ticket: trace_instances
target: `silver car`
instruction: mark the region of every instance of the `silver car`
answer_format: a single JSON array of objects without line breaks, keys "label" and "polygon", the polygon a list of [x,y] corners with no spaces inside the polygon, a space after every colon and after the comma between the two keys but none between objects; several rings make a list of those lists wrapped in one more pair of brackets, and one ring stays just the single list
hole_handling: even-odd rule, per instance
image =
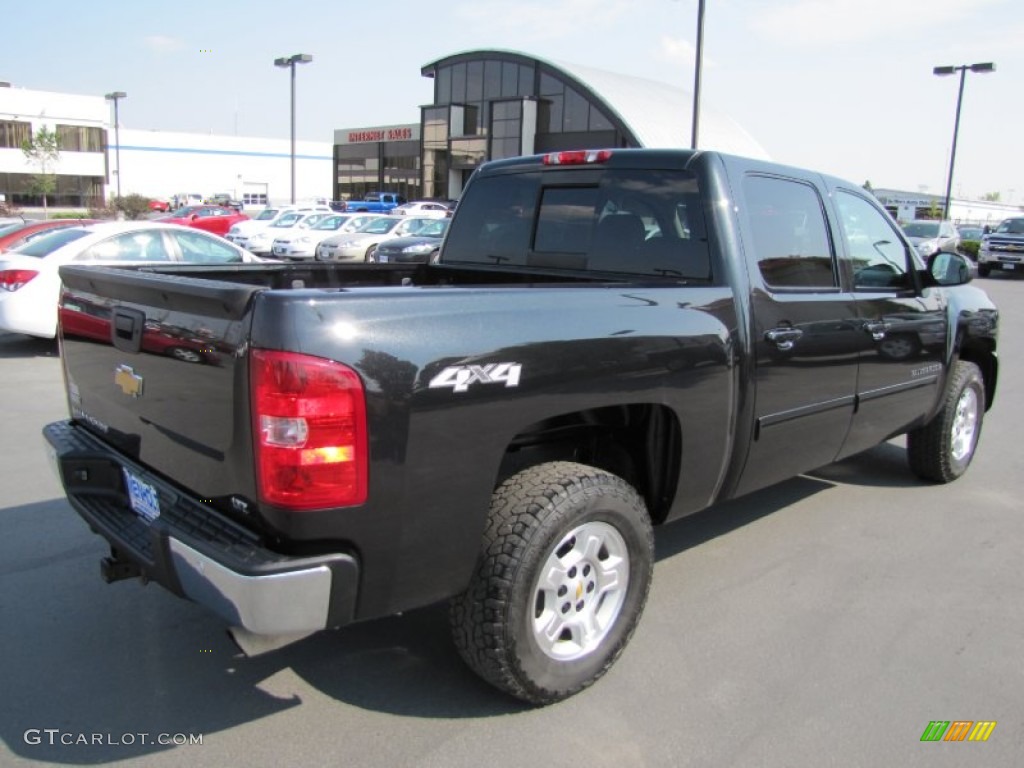
[{"label": "silver car", "polygon": [[419,217],[385,216],[377,217],[350,233],[335,235],[322,241],[317,249],[316,258],[323,261],[372,261],[375,249],[380,243],[393,238],[413,235],[434,219]]},{"label": "silver car", "polygon": [[927,220],[918,220],[907,223],[902,227],[909,241],[917,250],[922,257],[926,258],[937,252],[943,251],[951,253],[957,253],[960,240],[959,232],[950,221]]},{"label": "silver car", "polygon": [[287,234],[308,229],[332,213],[303,213],[297,211],[283,215],[271,224],[247,235],[234,240],[235,244],[257,255],[266,256],[271,255],[274,240]]},{"label": "silver car", "polygon": [[272,245],[272,255],[276,258],[296,260],[308,260],[314,258],[317,246],[325,239],[334,235],[353,231],[367,222],[370,218],[364,214],[332,214],[326,216],[308,229],[292,228],[285,234],[274,239]]}]

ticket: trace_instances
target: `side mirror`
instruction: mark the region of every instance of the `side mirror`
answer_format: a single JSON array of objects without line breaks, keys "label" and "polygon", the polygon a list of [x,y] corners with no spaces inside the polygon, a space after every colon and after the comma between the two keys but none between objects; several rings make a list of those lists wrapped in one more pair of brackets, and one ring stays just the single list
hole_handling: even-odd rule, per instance
[{"label": "side mirror", "polygon": [[934,253],[928,260],[928,271],[938,285],[947,286],[963,285],[971,281],[974,275],[974,268],[965,256],[957,253],[943,252]]},{"label": "side mirror", "polygon": [[194,213],[190,216],[190,220],[192,221],[196,221],[199,217],[199,215]]}]

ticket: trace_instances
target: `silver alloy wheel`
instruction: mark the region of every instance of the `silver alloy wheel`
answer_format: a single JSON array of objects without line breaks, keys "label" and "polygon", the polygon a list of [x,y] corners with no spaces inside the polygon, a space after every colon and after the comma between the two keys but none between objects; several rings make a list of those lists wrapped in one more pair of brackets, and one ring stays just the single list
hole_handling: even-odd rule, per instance
[{"label": "silver alloy wheel", "polygon": [[951,454],[955,461],[961,461],[970,455],[973,449],[975,435],[978,423],[979,407],[979,401],[976,391],[970,387],[966,387],[957,401],[956,410],[951,429]]},{"label": "silver alloy wheel", "polygon": [[174,347],[171,351],[172,356],[177,359],[185,362],[196,363],[202,362],[203,358],[198,352],[187,348],[179,347]]},{"label": "silver alloy wheel", "polygon": [[552,660],[565,661],[581,658],[597,648],[616,622],[624,602],[629,584],[629,553],[624,539],[612,525],[598,521],[590,521],[572,530],[558,542],[546,559],[534,587],[534,610],[531,624],[534,638],[541,651]]}]

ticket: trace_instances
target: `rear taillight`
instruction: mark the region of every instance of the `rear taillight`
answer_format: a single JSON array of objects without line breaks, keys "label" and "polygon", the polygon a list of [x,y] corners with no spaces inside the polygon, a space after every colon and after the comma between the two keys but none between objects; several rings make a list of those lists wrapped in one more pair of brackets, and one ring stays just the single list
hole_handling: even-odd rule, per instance
[{"label": "rear taillight", "polygon": [[605,149],[603,150],[584,150],[566,151],[547,154],[543,156],[543,164],[548,165],[574,165],[606,162],[612,155],[612,151]]},{"label": "rear taillight", "polygon": [[38,271],[17,269],[11,269],[7,270],[0,270],[0,288],[12,292],[18,290],[38,275]]},{"label": "rear taillight", "polygon": [[251,353],[251,379],[258,488],[261,502],[296,510],[363,504],[367,496],[368,457],[364,385],[355,371],[340,363],[303,354],[257,349]]}]

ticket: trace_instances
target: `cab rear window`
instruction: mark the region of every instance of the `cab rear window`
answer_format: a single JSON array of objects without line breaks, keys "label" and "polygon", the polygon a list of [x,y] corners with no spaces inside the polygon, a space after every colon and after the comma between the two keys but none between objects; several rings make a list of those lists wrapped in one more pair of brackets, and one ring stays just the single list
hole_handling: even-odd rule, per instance
[{"label": "cab rear window", "polygon": [[584,174],[531,172],[477,177],[467,191],[446,241],[441,259],[443,263],[506,265],[675,278],[710,280],[712,271],[697,179],[685,171],[615,170]]}]

